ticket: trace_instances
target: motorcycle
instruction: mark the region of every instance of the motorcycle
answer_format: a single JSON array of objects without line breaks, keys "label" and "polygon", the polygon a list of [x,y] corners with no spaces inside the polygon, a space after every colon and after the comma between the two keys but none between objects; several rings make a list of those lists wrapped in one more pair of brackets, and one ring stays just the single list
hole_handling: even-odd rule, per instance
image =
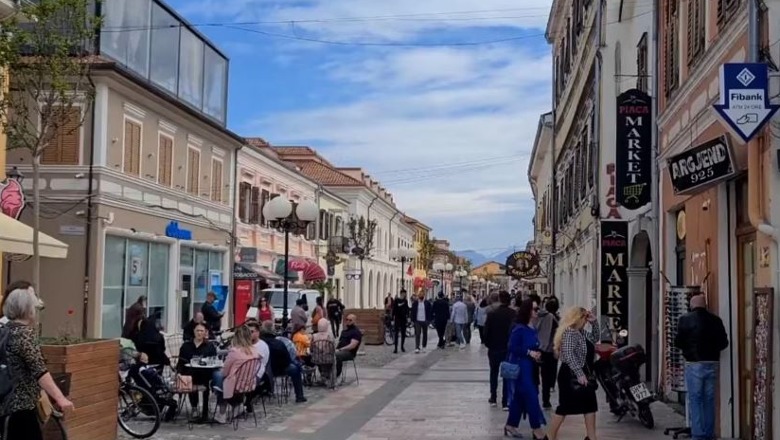
[{"label": "motorcycle", "polygon": [[596,346],[597,359],[595,365],[595,373],[597,380],[605,391],[611,412],[617,416],[619,422],[628,414],[637,419],[643,426],[649,429],[654,428],[654,418],[649,404],[657,399],[644,382],[642,382],[639,371],[641,366],[646,363],[647,357],[644,349],[640,344],[628,345],[627,341],[628,331],[624,329],[619,332],[615,342],[610,341],[602,342]]}]

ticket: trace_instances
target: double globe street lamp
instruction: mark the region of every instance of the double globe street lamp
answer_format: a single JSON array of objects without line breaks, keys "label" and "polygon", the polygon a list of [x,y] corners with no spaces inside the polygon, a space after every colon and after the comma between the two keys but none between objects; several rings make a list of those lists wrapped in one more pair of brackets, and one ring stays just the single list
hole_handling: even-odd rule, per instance
[{"label": "double globe street lamp", "polygon": [[286,331],[288,322],[288,286],[289,264],[289,233],[294,232],[305,231],[309,224],[315,222],[319,213],[319,208],[313,201],[306,200],[294,206],[290,201],[281,196],[277,196],[266,203],[262,209],[262,213],[265,219],[269,221],[271,227],[284,232],[284,274],[283,299],[282,332]]},{"label": "double globe street lamp", "polygon": [[445,289],[444,282],[445,272],[451,272],[453,269],[453,265],[450,263],[437,262],[433,264],[433,270],[440,273],[441,277],[441,282],[442,292],[446,294]]},{"label": "double globe street lamp", "polygon": [[461,293],[463,293],[464,287],[464,285],[463,280],[468,276],[468,272],[461,268],[452,273],[454,274],[452,275],[459,278],[459,286],[461,290]]},{"label": "double globe street lamp", "polygon": [[406,248],[399,248],[390,250],[390,258],[393,260],[401,263],[401,276],[400,281],[401,285],[401,289],[405,289],[404,284],[405,264],[410,263],[417,257],[417,253],[414,249]]}]

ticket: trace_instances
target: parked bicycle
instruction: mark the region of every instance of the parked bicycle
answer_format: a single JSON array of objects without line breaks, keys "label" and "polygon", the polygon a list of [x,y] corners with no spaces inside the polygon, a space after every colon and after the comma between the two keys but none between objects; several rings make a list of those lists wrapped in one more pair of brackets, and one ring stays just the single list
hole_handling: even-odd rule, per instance
[{"label": "parked bicycle", "polygon": [[[386,345],[394,345],[395,326],[393,321],[390,316],[386,316],[384,325],[385,329],[384,336],[384,340]],[[409,320],[406,325],[405,331],[406,337],[411,338],[414,334],[414,326],[413,321]]]},{"label": "parked bicycle", "polygon": [[155,434],[161,423],[161,412],[154,395],[146,389],[133,383],[129,373],[131,368],[136,367],[136,357],[139,353],[133,349],[123,349],[120,356],[119,369],[119,382],[118,423],[123,430],[132,437],[141,439],[148,438]]}]

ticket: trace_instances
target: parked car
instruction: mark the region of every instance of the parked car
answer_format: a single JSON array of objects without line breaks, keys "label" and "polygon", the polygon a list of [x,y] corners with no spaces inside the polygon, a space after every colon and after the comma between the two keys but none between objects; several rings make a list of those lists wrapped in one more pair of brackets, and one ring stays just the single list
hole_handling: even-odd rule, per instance
[{"label": "parked car", "polygon": [[[273,310],[276,327],[281,327],[283,313],[284,299],[284,292],[283,288],[269,288],[263,290],[258,294],[247,312],[246,318],[257,318],[260,298],[265,297]],[[313,312],[316,307],[316,298],[322,295],[319,291],[313,289],[293,288],[288,288],[288,320],[291,311],[300,298],[306,301],[307,314],[308,318],[307,323],[307,327],[311,327],[311,317]]]}]

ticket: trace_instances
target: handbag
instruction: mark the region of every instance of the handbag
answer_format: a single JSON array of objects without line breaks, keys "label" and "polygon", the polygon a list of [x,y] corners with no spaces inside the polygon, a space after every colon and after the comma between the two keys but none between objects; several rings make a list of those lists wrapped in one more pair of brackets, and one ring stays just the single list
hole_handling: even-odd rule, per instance
[{"label": "handbag", "polygon": [[46,424],[52,416],[53,412],[53,406],[49,397],[45,391],[41,391],[40,397],[37,403],[37,411],[39,420],[42,424]]},{"label": "handbag", "polygon": [[175,392],[180,393],[190,393],[194,391],[193,380],[192,376],[186,375],[177,375],[175,383]]},{"label": "handbag", "polygon": [[578,381],[576,376],[572,374],[571,379],[571,385],[572,389],[576,391],[585,390],[589,390],[596,391],[598,388],[598,383],[594,374],[590,370],[587,366],[583,367],[583,371],[587,380],[587,385],[583,385]]},{"label": "handbag", "polygon": [[501,361],[499,368],[499,372],[500,376],[504,379],[515,380],[519,377],[520,370],[520,366],[518,364],[514,364],[506,361]]}]

